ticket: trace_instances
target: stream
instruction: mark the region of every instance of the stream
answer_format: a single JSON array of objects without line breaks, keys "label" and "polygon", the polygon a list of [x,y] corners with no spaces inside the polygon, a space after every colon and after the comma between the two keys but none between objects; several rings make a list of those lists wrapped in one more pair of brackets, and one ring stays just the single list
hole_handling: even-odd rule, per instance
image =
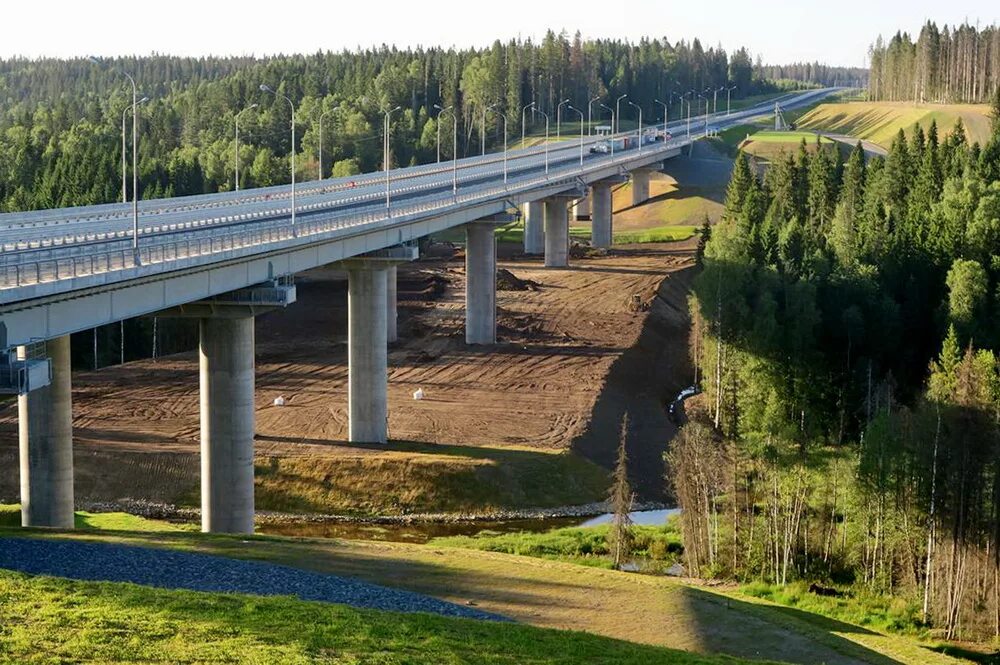
[{"label": "stream", "polygon": [[[421,544],[438,537],[459,536],[470,536],[488,531],[494,533],[529,532],[537,533],[565,527],[590,527],[611,523],[612,513],[585,518],[573,517],[539,518],[502,521],[421,522],[403,523],[327,522],[303,522],[262,524],[258,527],[258,531],[265,534],[315,538],[332,538],[416,543]],[[677,508],[637,511],[630,514],[635,525],[663,525],[668,517],[679,512]]]}]

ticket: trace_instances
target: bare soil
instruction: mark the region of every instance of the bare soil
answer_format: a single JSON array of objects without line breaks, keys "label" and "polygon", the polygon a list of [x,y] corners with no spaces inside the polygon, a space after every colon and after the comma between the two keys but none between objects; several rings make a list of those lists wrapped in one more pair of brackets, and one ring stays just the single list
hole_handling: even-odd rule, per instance
[{"label": "bare soil", "polygon": [[[636,485],[642,498],[661,498],[664,491],[662,453],[673,432],[665,406],[691,380],[686,351],[686,295],[692,275],[694,240],[681,243],[616,248],[613,252],[576,259],[569,269],[544,269],[538,259],[519,256],[516,247],[501,247],[501,289],[497,292],[499,342],[493,347],[467,347],[464,342],[464,261],[460,249],[439,245],[424,259],[399,269],[399,342],[390,348],[389,429],[392,442],[386,446],[350,445],[347,438],[346,274],[326,267],[303,274],[298,281],[298,303],[257,319],[257,407],[258,505],[262,508],[324,512],[396,512],[552,505],[599,500],[606,486],[605,469],[611,466],[622,418],[629,412],[632,424],[627,441]],[[133,497],[197,505],[199,420],[197,357],[194,352],[74,374],[74,419],[77,502]],[[0,499],[17,500],[17,407],[0,407],[0,485]]]}]

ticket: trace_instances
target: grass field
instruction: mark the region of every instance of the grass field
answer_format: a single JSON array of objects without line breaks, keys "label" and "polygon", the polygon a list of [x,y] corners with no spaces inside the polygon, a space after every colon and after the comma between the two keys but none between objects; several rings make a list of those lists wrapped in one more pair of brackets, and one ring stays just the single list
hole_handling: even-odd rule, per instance
[{"label": "grass field", "polygon": [[[502,614],[522,624],[579,631],[627,641],[703,653],[722,652],[742,658],[766,658],[804,664],[888,663],[951,664],[961,662],[931,650],[935,645],[866,628],[730,590],[724,593],[655,576],[630,574],[535,558],[433,545],[297,539],[260,536],[228,537],[179,532],[147,533],[80,531],[69,534],[33,532],[42,537],[70,538],[199,551],[254,560],[264,560],[399,587]],[[261,662],[270,662],[268,649],[289,648],[289,662],[316,658],[349,663],[444,662],[544,663],[555,662],[719,662],[689,659],[668,650],[634,651],[635,646],[614,642],[604,652],[601,641],[570,644],[571,634],[497,632],[482,635],[482,650],[463,651],[465,642],[479,642],[479,633],[464,633],[466,621],[415,618],[410,615],[384,615],[296,601],[139,590],[131,586],[54,582],[39,596],[15,574],[0,578],[0,595],[17,601],[11,616],[32,618],[12,623],[21,655],[34,638],[48,650],[62,648],[53,643],[54,625],[73,634],[72,641],[122,650],[131,642],[133,649],[148,649],[148,642],[175,650],[166,660],[196,660],[189,650],[206,641],[220,648],[245,648]],[[379,644],[407,650],[397,653],[377,649]],[[24,530],[0,530],[0,535],[31,533]],[[266,618],[281,615],[282,629]],[[393,632],[392,623],[407,627],[403,633]],[[503,649],[515,655],[503,661]],[[116,595],[129,601],[116,606]],[[374,649],[367,659],[359,654]]]},{"label": "grass field", "polygon": [[[610,569],[613,563],[607,543],[610,526],[603,525],[585,528],[575,527],[559,528],[541,533],[524,532],[500,534],[487,531],[471,536],[460,536],[434,539],[429,544],[445,547],[455,547],[536,557]],[[635,526],[634,531],[636,538],[633,555],[656,564],[659,569],[680,561],[683,548],[679,531],[675,524],[659,526]]]},{"label": "grass field", "polygon": [[[76,511],[75,516],[75,525],[77,529],[89,529],[140,532],[165,531],[189,531],[195,529],[193,525],[180,525],[158,520],[151,520],[121,512],[105,513],[95,513],[84,511]],[[0,504],[0,527],[19,527],[21,522],[20,508],[19,504]]]},{"label": "grass field", "polygon": [[258,463],[255,475],[256,495],[259,508],[281,512],[332,513],[357,515],[426,512],[488,512],[498,509],[585,504],[604,499],[608,482],[607,471],[573,453],[513,447],[457,446],[393,441],[377,450],[354,455],[345,454],[335,458],[309,455],[270,458],[269,462]]},{"label": "grass field", "polygon": [[739,148],[749,155],[770,161],[782,154],[796,154],[803,139],[806,143],[807,150],[811,152],[815,151],[818,145],[825,150],[833,150],[837,148],[838,143],[826,137],[820,137],[817,145],[817,135],[811,132],[803,131],[784,131],[762,130],[753,133],[747,138],[739,143]]},{"label": "grass field", "polygon": [[287,598],[163,590],[118,583],[80,582],[0,571],[0,658],[6,662],[29,663],[74,662],[159,662],[182,663],[222,662],[289,663],[488,663],[493,664],[622,663],[705,664],[738,662],[728,658],[700,656],[659,647],[633,644],[595,635],[499,623],[359,609]]},{"label": "grass field", "polygon": [[949,132],[960,117],[965,126],[970,141],[984,142],[989,136],[989,107],[985,105],[931,104],[918,105],[892,102],[846,102],[820,105],[799,119],[797,125],[801,129],[826,131],[869,140],[887,148],[900,129],[909,133],[916,122],[926,131],[932,120],[936,120],[941,138]]}]

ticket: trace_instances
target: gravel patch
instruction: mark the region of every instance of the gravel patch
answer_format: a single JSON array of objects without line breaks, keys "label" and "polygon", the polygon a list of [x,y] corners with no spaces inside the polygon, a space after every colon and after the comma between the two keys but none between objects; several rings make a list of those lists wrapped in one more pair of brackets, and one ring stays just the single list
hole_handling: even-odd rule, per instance
[{"label": "gravel patch", "polygon": [[119,545],[17,538],[0,538],[0,567],[25,573],[92,581],[126,582],[153,587],[213,592],[229,592],[262,595],[288,595],[307,600],[344,604],[356,607],[405,612],[428,612],[447,616],[499,621],[508,621],[505,617],[406,591],[389,588],[349,578],[316,573],[286,566],[194,553]]}]

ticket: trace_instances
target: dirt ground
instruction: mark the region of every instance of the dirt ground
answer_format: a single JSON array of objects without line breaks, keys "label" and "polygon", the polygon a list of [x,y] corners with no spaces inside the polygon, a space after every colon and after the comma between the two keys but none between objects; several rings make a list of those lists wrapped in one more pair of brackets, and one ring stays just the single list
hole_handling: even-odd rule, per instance
[{"label": "dirt ground", "polygon": [[[394,499],[357,499],[358,488],[314,499],[309,506],[276,499],[271,507],[338,512],[356,500],[371,510],[393,510],[394,503],[433,509],[433,501],[413,497],[421,491],[406,484],[433,481],[435,463],[444,471],[453,460],[440,460],[446,446],[463,446],[465,459],[478,457],[474,450],[559,453],[572,452],[610,468],[624,414],[631,414],[628,447],[641,497],[663,496],[662,452],[673,431],[664,406],[690,379],[685,345],[686,293],[692,270],[695,240],[682,243],[615,248],[610,254],[574,258],[568,270],[543,269],[539,259],[518,256],[514,247],[501,247],[500,267],[536,285],[528,290],[498,290],[498,343],[491,347],[467,347],[464,342],[464,261],[461,250],[439,245],[428,257],[399,269],[399,342],[389,349],[389,432],[393,441],[386,447],[347,445],[346,280],[343,272],[322,268],[299,276],[297,304],[257,319],[257,434],[258,476],[264,467],[286,475],[284,464],[300,457],[310,469],[328,468],[318,480],[332,485],[376,458],[397,465],[385,471]],[[197,360],[194,352],[74,374],[74,424],[77,502],[113,500],[128,497],[197,505],[199,418]],[[13,470],[0,476],[0,499],[17,499],[16,407],[8,406],[0,412],[0,468]],[[540,499],[521,486],[511,503],[600,500],[601,489],[592,482],[566,493],[548,493]],[[504,467],[503,457],[478,462],[481,467]],[[411,397],[418,388],[425,392],[422,401]],[[280,395],[287,405],[272,405]]]}]

